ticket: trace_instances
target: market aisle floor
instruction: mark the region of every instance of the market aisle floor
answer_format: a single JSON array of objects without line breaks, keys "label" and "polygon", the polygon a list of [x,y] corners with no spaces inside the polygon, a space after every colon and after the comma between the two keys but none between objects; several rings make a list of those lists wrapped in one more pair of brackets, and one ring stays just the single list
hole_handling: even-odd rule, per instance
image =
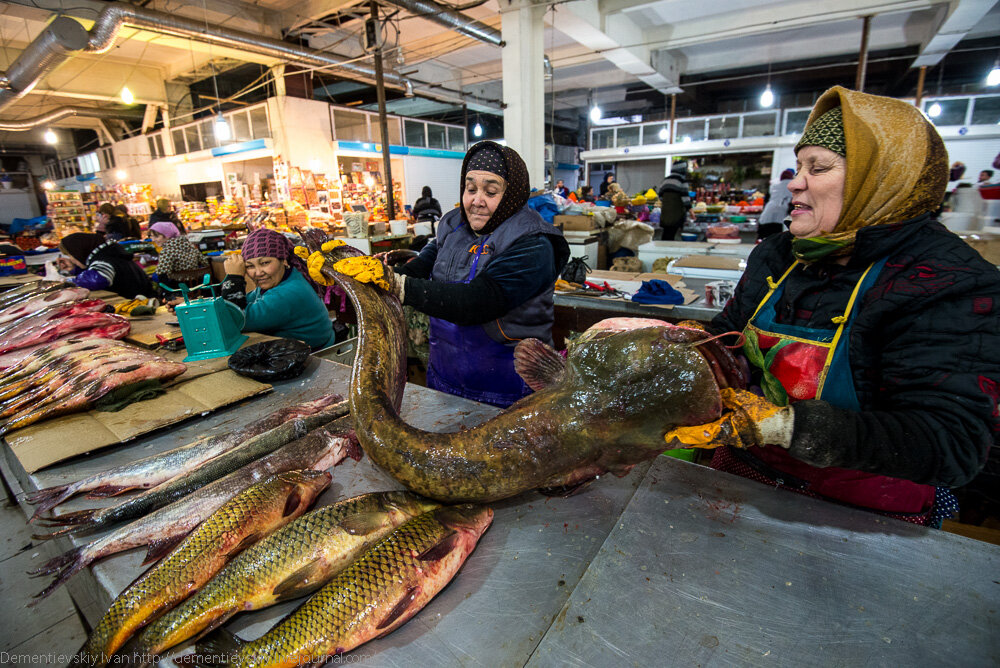
[{"label": "market aisle floor", "polygon": [[86,639],[84,628],[66,590],[61,588],[32,609],[24,606],[32,600],[32,595],[44,587],[44,579],[28,578],[26,571],[38,564],[49,553],[31,538],[31,530],[26,523],[24,513],[18,507],[6,507],[0,498],[0,601],[5,601],[0,607],[0,664],[66,665],[69,655],[75,654]]}]

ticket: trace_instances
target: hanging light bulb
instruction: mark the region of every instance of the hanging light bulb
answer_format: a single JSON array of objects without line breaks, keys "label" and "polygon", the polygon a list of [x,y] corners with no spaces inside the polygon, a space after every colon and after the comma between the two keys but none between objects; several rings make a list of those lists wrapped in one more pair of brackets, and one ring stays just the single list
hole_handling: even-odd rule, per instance
[{"label": "hanging light bulb", "polygon": [[115,174],[116,178],[121,181],[123,181],[127,178],[127,174],[125,171],[121,170],[117,170]]},{"label": "hanging light bulb", "polygon": [[227,141],[231,138],[231,133],[229,124],[220,112],[216,117],[214,127],[214,133],[216,137],[220,142]]},{"label": "hanging light bulb", "polygon": [[661,140],[666,141],[668,137],[669,133],[666,127],[660,129],[658,135]]},{"label": "hanging light bulb", "polygon": [[42,185],[43,189],[47,190],[51,190],[55,188],[55,184],[54,182],[50,180],[45,180]]},{"label": "hanging light bulb", "polygon": [[774,96],[769,83],[768,83],[760,98],[760,105],[763,107],[768,108],[772,106],[774,102]]},{"label": "hanging light bulb", "polygon": [[994,62],[994,64],[986,79],[986,86],[995,86],[1000,85],[1000,60]]},{"label": "hanging light bulb", "polygon": [[473,129],[473,134],[476,138],[481,137],[483,133],[483,129],[480,123],[477,122]]},{"label": "hanging light bulb", "polygon": [[122,88],[120,95],[122,101],[126,104],[134,104],[135,99],[133,94],[127,86]]},{"label": "hanging light bulb", "polygon": [[590,117],[591,121],[596,123],[598,121],[602,118],[602,111],[600,107],[595,104],[590,111]]},{"label": "hanging light bulb", "polygon": [[53,130],[49,129],[45,131],[44,136],[45,141],[49,144],[55,144],[58,142],[58,138],[56,134]]},{"label": "hanging light bulb", "polygon": [[927,113],[929,117],[934,118],[938,117],[942,112],[942,108],[939,103],[935,102],[928,108]]}]

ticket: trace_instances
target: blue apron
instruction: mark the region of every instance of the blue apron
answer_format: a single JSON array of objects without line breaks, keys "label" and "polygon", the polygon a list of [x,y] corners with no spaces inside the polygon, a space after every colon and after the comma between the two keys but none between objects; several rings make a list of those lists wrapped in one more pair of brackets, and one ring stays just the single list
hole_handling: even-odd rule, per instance
[{"label": "blue apron", "polygon": [[[439,318],[431,317],[429,329],[429,359],[427,377],[427,384],[430,388],[469,399],[505,408],[532,392],[514,369],[513,347],[498,343],[488,336],[480,325],[461,326]],[[477,245],[468,276],[463,282],[467,284],[475,278],[478,263],[486,247],[489,235]]]}]

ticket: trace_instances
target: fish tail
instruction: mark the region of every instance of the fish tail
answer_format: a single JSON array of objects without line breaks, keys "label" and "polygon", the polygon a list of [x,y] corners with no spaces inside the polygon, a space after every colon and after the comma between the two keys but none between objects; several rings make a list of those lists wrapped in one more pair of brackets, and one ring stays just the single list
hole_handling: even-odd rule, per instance
[{"label": "fish tail", "polygon": [[37,506],[29,522],[33,522],[40,515],[56,506],[75,494],[77,490],[77,483],[48,487],[26,495],[26,501],[33,506]]},{"label": "fish tail", "polygon": [[[194,655],[195,665],[225,665],[237,663],[236,656],[244,641],[225,629],[219,629],[196,643]],[[175,664],[179,666],[187,666],[187,662],[181,664],[180,659],[175,659]],[[190,661],[192,657],[184,657]]]},{"label": "fish tail", "polygon": [[56,577],[47,587],[32,598],[37,599],[27,605],[32,607],[48,596],[71,577],[92,561],[90,555],[85,553],[82,546],[66,552],[62,555],[51,560],[40,568],[28,573],[34,577],[55,573]]},{"label": "fish tail", "polygon": [[[99,509],[88,509],[48,518],[39,518],[38,525],[48,527],[55,526],[68,526],[76,528],[93,525],[98,523],[98,514]],[[67,529],[52,535],[59,535],[60,533],[73,530],[74,529]]]}]

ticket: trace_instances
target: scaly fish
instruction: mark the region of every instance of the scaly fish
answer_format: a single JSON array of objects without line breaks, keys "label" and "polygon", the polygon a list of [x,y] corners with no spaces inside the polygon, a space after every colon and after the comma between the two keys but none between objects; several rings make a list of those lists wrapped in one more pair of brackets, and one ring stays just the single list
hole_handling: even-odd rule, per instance
[{"label": "scaly fish", "polygon": [[46,308],[16,320],[0,325],[0,347],[8,343],[7,339],[12,339],[24,336],[32,329],[46,322],[63,316],[82,313],[103,311],[110,307],[101,299],[86,299],[77,301],[60,303]]},{"label": "scaly fish", "polygon": [[124,521],[135,519],[164,506],[215,480],[225,476],[295,440],[303,437],[312,429],[335,420],[348,412],[347,402],[340,402],[311,415],[291,420],[249,439],[237,446],[144,492],[136,495],[114,506],[73,512],[49,518],[39,518],[38,524],[44,526],[63,526],[68,527],[55,532],[51,536],[108,526]]},{"label": "scaly fish", "polygon": [[666,431],[677,426],[704,424],[720,417],[722,409],[720,388],[744,385],[743,369],[724,346],[705,332],[661,322],[653,326],[622,317],[592,328],[570,345],[567,360],[535,338],[521,341],[515,350],[515,369],[535,391],[477,427],[453,433],[433,433],[414,428],[399,417],[399,406],[406,378],[405,325],[399,300],[382,289],[338,274],[333,269],[334,262],[359,252],[344,246],[326,252],[322,273],[340,283],[354,304],[359,326],[358,349],[353,366],[349,397],[360,444],[373,462],[412,491],[446,502],[489,502],[534,489],[558,488],[569,491],[605,472],[624,475],[636,464],[662,453]]},{"label": "scaly fish", "polygon": [[271,414],[232,431],[202,438],[190,444],[128,463],[93,475],[76,482],[42,489],[26,496],[28,503],[37,506],[32,519],[77,494],[88,492],[87,498],[97,498],[114,496],[130,490],[151,488],[175,476],[188,471],[251,438],[291,420],[315,414],[344,399],[340,394],[329,394],[308,402],[279,409]]},{"label": "scaly fish", "polygon": [[84,299],[89,295],[89,290],[73,286],[64,286],[64,287],[43,293],[34,295],[28,299],[0,310],[0,325],[56,304]]},{"label": "scaly fish", "polygon": [[[349,415],[345,416],[296,440],[226,476],[195,491],[183,498],[84,546],[76,547],[29,573],[35,577],[55,574],[55,580],[34,598],[43,599],[85,566],[107,556],[136,547],[149,545],[144,564],[156,561],[172,549],[200,522],[245,488],[269,475],[297,469],[325,470],[338,464],[347,456],[360,460],[361,454]],[[52,537],[35,535],[36,540]]]},{"label": "scaly fish", "polygon": [[360,556],[362,552],[400,525],[418,515],[436,508],[440,505],[407,492],[380,492],[361,495],[310,512],[247,549],[221,571],[194,596],[161,617],[146,628],[130,650],[142,655],[156,655],[190,638],[202,635],[220,626],[238,612],[257,610],[313,592]]},{"label": "scaly fish", "polygon": [[112,655],[139,629],[195,592],[239,552],[301,515],[328,485],[332,477],[328,472],[307,470],[282,473],[249,487],[210,516],[167,557],[140,577],[115,599],[108,611],[95,627],[76,658],[87,665],[102,666],[109,662]]},{"label": "scaly fish", "polygon": [[39,295],[48,292],[66,287],[66,283],[61,281],[35,281],[0,293],[0,311]]},{"label": "scaly fish", "polygon": [[251,642],[244,642],[228,633],[218,632],[197,645],[200,657],[228,656],[231,665],[249,668],[304,666],[328,656],[349,651],[376,637],[384,636],[405,623],[450,582],[492,521],[493,511],[484,506],[462,505],[436,509],[410,520],[395,530],[342,572],[265,635]]},{"label": "scaly fish", "polygon": [[91,312],[83,312],[67,314],[51,320],[44,321],[29,329],[20,333],[17,337],[5,337],[0,344],[0,354],[4,354],[17,349],[49,342],[75,332],[121,323],[122,321],[129,322],[126,318],[111,313]]}]

